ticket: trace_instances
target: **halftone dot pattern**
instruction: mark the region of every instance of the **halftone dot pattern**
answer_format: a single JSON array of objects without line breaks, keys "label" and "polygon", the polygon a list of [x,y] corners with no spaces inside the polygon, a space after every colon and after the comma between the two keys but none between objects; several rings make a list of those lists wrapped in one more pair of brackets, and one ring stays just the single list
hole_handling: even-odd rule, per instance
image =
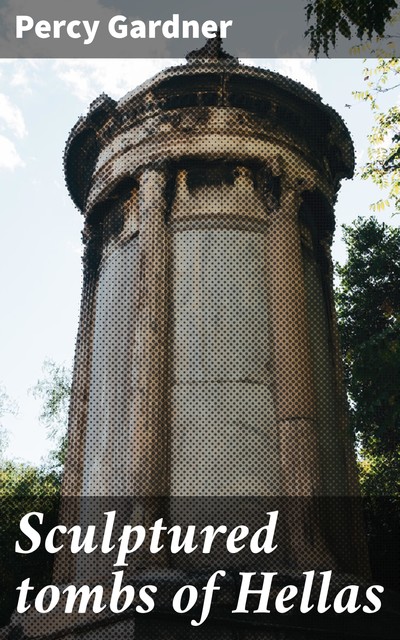
[{"label": "halftone dot pattern", "polygon": [[[161,516],[169,526],[247,524],[252,531],[264,524],[275,503],[280,512],[279,552],[268,558],[229,555],[221,539],[210,556],[171,554],[138,553],[130,562],[129,579],[134,583],[136,571],[183,572],[185,576],[209,569],[250,567],[300,577],[302,571],[336,569],[341,575],[365,573],[365,552],[357,502],[339,498],[357,494],[352,455],[348,442],[345,401],[332,298],[332,270],[329,248],[334,225],[332,205],[341,178],[353,174],[353,150],[349,135],[338,115],[306,88],[277,74],[241,66],[219,49],[206,59],[191,55],[186,66],[170,69],[117,103],[102,95],[70,134],[65,159],[67,182],[72,198],[86,216],[83,301],[77,346],[61,522],[104,525],[104,513],[118,505],[118,523],[151,525]],[[143,638],[309,638],[303,632],[276,627],[266,630],[232,629],[232,620],[204,630],[181,626],[179,621],[159,622],[140,617],[71,637]],[[99,554],[77,559],[67,552],[56,559],[55,577],[58,581],[96,584],[113,570],[109,558]],[[47,617],[36,622],[48,631]]]}]

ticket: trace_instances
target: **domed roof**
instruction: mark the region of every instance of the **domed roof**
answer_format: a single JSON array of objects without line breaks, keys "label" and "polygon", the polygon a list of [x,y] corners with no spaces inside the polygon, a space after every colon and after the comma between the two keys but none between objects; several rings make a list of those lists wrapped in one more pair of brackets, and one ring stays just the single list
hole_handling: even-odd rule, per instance
[{"label": "domed roof", "polygon": [[266,130],[269,125],[272,130],[278,126],[285,129],[289,135],[306,140],[314,155],[323,155],[327,160],[334,183],[338,185],[339,179],[352,177],[354,169],[354,149],[350,135],[342,119],[334,109],[323,103],[320,96],[300,83],[272,71],[242,64],[222,49],[221,38],[216,38],[208,41],[204,47],[187,55],[187,64],[169,67],[116,101],[103,94],[91,104],[87,115],[78,120],[67,141],[64,159],[66,182],[72,198],[79,209],[83,211],[90,186],[90,179],[101,151],[118,132],[137,126],[146,119],[162,112],[199,107],[228,107],[245,110],[256,119],[265,121]]}]

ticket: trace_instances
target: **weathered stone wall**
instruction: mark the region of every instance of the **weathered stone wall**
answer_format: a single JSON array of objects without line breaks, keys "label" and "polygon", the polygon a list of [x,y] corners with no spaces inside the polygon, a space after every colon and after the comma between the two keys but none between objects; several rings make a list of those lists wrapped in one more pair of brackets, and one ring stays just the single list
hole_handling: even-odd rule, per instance
[{"label": "weathered stone wall", "polygon": [[[254,187],[250,171],[240,166],[232,170],[232,184],[202,184],[189,190],[190,176],[185,170],[180,173],[170,223],[172,238],[172,374],[173,380],[171,422],[171,495],[276,495],[280,493],[278,435],[275,428],[272,392],[271,337],[269,329],[268,292],[264,251],[268,226],[265,206]],[[218,165],[210,168],[203,162],[204,174],[210,173],[209,182],[218,175]]]}]

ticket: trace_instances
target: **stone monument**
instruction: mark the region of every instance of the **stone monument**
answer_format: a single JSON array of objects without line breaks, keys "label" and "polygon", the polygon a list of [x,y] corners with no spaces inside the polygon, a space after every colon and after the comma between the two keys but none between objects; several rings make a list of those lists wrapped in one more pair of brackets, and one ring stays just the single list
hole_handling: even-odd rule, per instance
[{"label": "stone monument", "polygon": [[239,64],[225,53],[199,51],[204,57],[189,54],[187,64],[168,69],[116,102],[102,94],[73,128],[65,152],[66,182],[76,206],[85,214],[85,268],[80,329],[78,336],[64,492],[68,495],[352,495],[357,491],[354,473],[354,454],[350,452],[332,290],[330,247],[334,225],[333,207],[341,179],[353,176],[353,149],[350,136],[337,112],[322,103],[318,95],[298,83],[271,72]]},{"label": "stone monument", "polygon": [[[333,300],[331,244],[334,227],[334,204],[341,180],[353,176],[353,145],[343,121],[316,93],[276,73],[243,65],[224,52],[218,38],[187,57],[187,64],[169,68],[116,102],[102,94],[72,129],[65,151],[65,175],[71,198],[86,218],[83,236],[85,247],[81,318],[77,342],[61,522],[91,520],[93,508],[104,514],[103,501],[129,500],[129,518],[151,524],[160,513],[173,524],[187,508],[188,519],[226,518],[226,504],[239,525],[255,506],[281,504],[286,524],[281,542],[285,553],[276,561],[282,571],[295,576],[308,569],[331,569],[363,579],[368,575],[365,546],[356,499],[358,492],[354,459],[346,418],[346,403]],[[179,638],[180,624],[169,611],[161,628],[153,619],[137,616],[124,621],[107,619],[96,637]],[[318,638],[320,630],[306,631],[296,618],[290,631],[274,618],[273,623],[257,620],[260,629],[242,621],[242,638]],[[101,562],[82,565],[71,555],[56,560],[55,579],[61,585],[82,577],[96,585],[106,573]],[[159,558],[144,557],[134,571],[155,571],[172,585],[174,570],[189,571],[194,581],[203,564],[181,564],[166,553]],[[227,594],[207,631],[198,631],[198,638],[236,638],[234,624],[220,613],[236,588],[229,574]],[[86,517],[79,498],[95,501]],[[333,507],[346,496],[348,509]],[[92,637],[90,630],[81,630],[82,637]]]}]

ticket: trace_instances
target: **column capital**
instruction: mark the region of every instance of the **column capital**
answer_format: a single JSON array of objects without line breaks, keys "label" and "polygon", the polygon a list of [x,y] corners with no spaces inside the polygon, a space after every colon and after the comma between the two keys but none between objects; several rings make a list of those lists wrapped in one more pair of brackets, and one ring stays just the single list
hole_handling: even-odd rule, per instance
[{"label": "column capital", "polygon": [[139,184],[139,233],[143,232],[144,226],[148,224],[150,219],[157,215],[165,218],[167,213],[166,196],[167,173],[168,169],[167,163],[156,163],[144,168],[138,180]]},{"label": "column capital", "polygon": [[280,154],[272,157],[265,162],[266,168],[272,172],[273,176],[279,178],[280,182],[280,207],[273,212],[296,216],[300,207],[302,194],[306,191],[312,191],[317,188],[319,181],[318,172],[300,161],[293,171],[293,166],[286,161]]},{"label": "column capital", "polygon": [[263,163],[266,169],[270,171],[274,177],[280,177],[283,175],[285,167],[285,160],[281,154],[272,155],[265,159]]},{"label": "column capital", "polygon": [[312,171],[311,171],[298,173],[299,174],[290,175],[286,172],[282,174],[282,186],[283,190],[291,191],[297,194],[301,195],[302,192],[307,191],[314,190],[317,185],[317,172]]},{"label": "column capital", "polygon": [[154,176],[158,176],[166,178],[170,170],[168,160],[164,159],[157,161],[143,167],[138,177],[139,185]]}]

